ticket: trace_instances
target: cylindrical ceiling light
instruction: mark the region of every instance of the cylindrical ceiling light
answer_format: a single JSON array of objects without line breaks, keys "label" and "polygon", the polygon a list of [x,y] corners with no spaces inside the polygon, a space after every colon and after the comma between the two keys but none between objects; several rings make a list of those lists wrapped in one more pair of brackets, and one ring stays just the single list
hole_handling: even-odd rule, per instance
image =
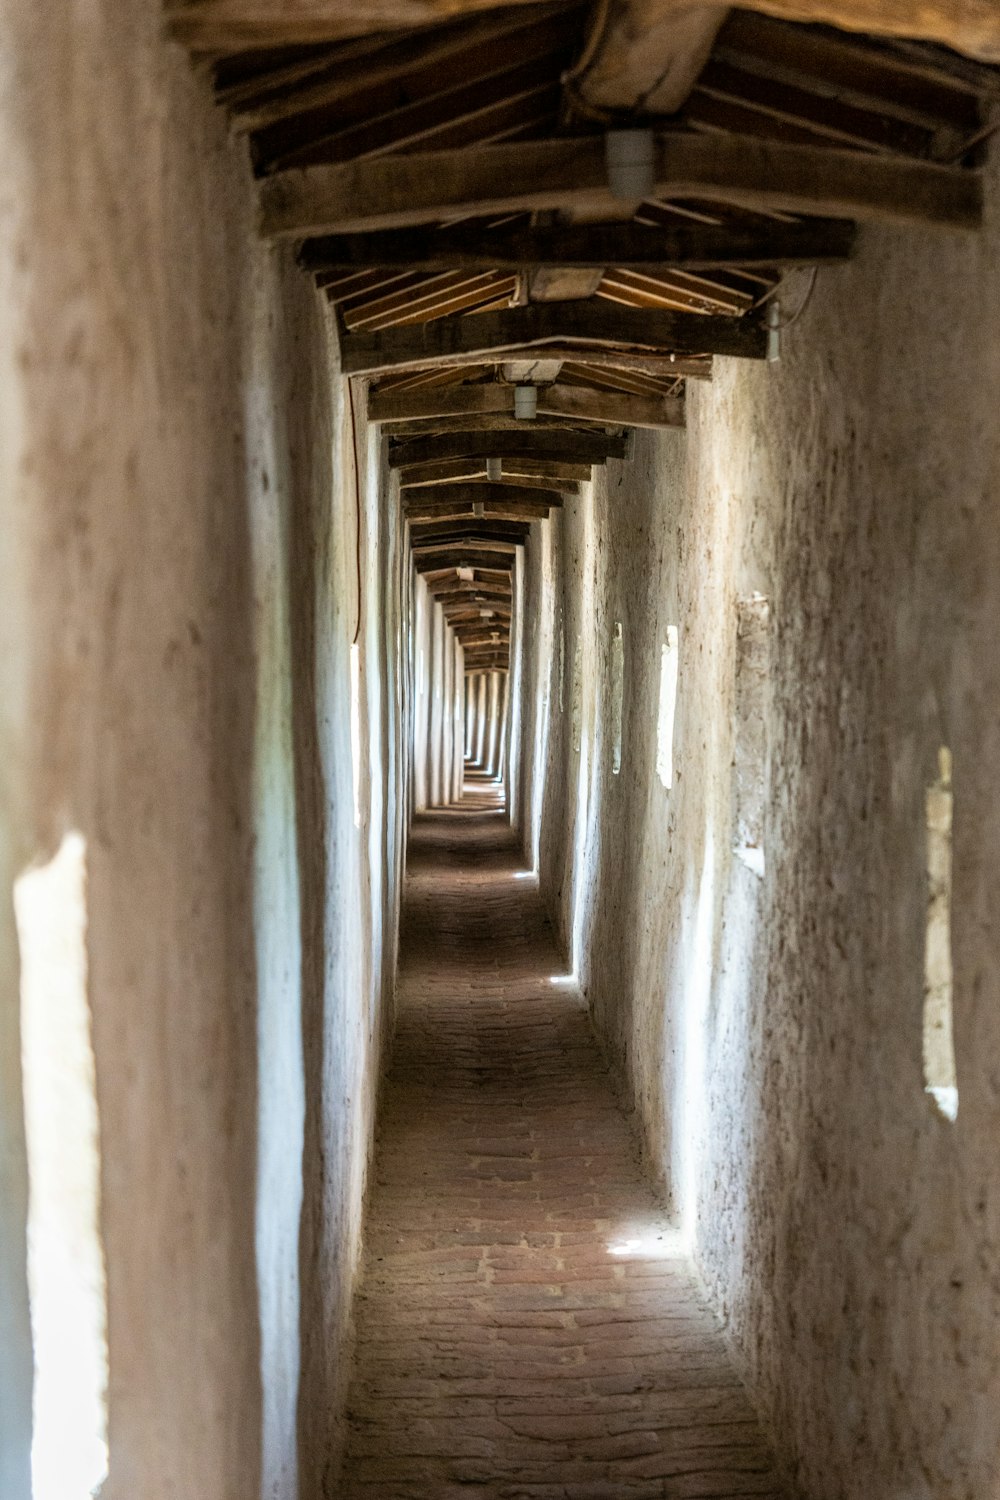
[{"label": "cylindrical ceiling light", "polygon": [[474,516],[480,518],[484,516],[484,506],[482,501],[476,501],[473,506]]},{"label": "cylindrical ceiling light", "polygon": [[486,463],[487,479],[492,482],[500,482],[502,475],[502,459],[495,457],[488,457]]},{"label": "cylindrical ceiling light", "polygon": [[514,387],[514,417],[520,420],[535,420],[537,413],[537,388],[532,384],[519,384]]},{"label": "cylindrical ceiling light", "polygon": [[633,202],[651,197],[654,192],[656,180],[656,143],[653,131],[648,129],[609,130],[605,135],[605,156],[608,185],[615,198]]}]

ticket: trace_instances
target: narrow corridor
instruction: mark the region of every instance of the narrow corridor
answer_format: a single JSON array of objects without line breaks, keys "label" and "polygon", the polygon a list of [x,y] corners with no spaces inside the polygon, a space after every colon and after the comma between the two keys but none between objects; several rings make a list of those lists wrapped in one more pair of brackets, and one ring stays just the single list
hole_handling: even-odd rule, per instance
[{"label": "narrow corridor", "polygon": [[629,1497],[777,1497],[781,1492],[762,1436],[712,1315],[701,1299],[643,1172],[579,994],[559,973],[561,965],[534,881],[521,869],[515,838],[500,808],[482,810],[490,791],[469,785],[465,806],[423,815],[412,830],[404,912],[397,1038],[382,1102],[362,1283],[356,1303],[358,1345],[351,1396],[344,1495],[392,1500],[564,1500],[625,1500]]}]

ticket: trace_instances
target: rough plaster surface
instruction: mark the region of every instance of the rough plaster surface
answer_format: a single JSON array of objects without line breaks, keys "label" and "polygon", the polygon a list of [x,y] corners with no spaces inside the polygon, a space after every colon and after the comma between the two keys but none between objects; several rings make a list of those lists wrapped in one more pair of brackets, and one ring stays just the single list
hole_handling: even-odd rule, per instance
[{"label": "rough plaster surface", "polygon": [[[824,273],[776,368],[720,361],[713,385],[691,389],[688,435],[640,436],[633,464],[608,468],[555,522],[551,559],[535,547],[528,574],[537,613],[551,607],[550,724],[540,798],[542,883],[567,950],[573,950],[598,1028],[634,1099],[649,1154],[691,1239],[703,1275],[802,1494],[816,1500],[990,1500],[1000,1494],[999,1183],[996,1150],[999,952],[990,900],[1000,843],[995,778],[1000,759],[996,635],[1000,598],[996,406],[1000,380],[997,172],[992,168],[984,236],[865,232],[856,264]],[[942,743],[955,755],[954,950],[959,1116],[950,1126],[922,1090],[921,1040],[925,898],[924,797]],[[759,591],[771,601],[763,735],[765,878],[734,858],[737,694],[737,601]],[[666,792],[654,776],[659,647],[667,623],[680,627],[675,786]],[[622,621],[625,662],[623,770],[611,777],[609,641]],[[569,685],[577,640],[583,663],[580,752],[572,750]],[[565,710],[558,713],[559,627],[565,627]]]},{"label": "rough plaster surface", "polygon": [[106,1500],[312,1498],[335,1471],[336,1414],[394,936],[400,844],[398,538],[387,525],[377,462],[362,496],[363,823],[354,829],[348,679],[355,610],[355,519],[347,420],[321,303],[288,259],[256,244],[249,167],[180,51],[162,42],[158,9],[140,0],[2,8],[5,78],[0,123],[8,174],[0,207],[3,313],[2,495],[3,703],[0,727],[2,925],[0,942],[2,1375],[0,1458],[3,1500],[26,1500],[30,1372],[23,1304],[24,1178],[17,1071],[17,973],[8,899],[13,876],[75,826],[88,841],[91,994],[103,1143],[104,1234],[109,1286],[111,1461]]}]

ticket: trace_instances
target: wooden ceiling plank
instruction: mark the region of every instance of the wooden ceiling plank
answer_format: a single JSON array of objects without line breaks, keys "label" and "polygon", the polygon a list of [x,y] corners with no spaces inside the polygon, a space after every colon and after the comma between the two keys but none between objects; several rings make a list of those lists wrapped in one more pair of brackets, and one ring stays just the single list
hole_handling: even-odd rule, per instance
[{"label": "wooden ceiling plank", "polygon": [[[622,206],[608,189],[602,137],[585,136],[383,157],[279,173],[261,186],[262,226],[267,237],[281,238],[393,228],[439,220],[457,206],[478,214],[511,209],[584,209],[592,218],[622,218]],[[979,174],[935,163],[735,136],[678,133],[660,134],[656,140],[655,197],[667,199],[694,195],[741,205],[901,224],[977,228],[982,220],[982,182]]]},{"label": "wooden ceiling plank", "polygon": [[789,26],[773,17],[736,9],[719,37],[714,58],[745,70],[753,70],[793,87],[821,86],[841,100],[861,108],[873,107],[915,125],[933,128],[941,124],[951,124],[959,128],[973,127],[978,117],[978,101],[949,83],[912,74],[884,54],[867,49],[864,38],[847,32]]},{"label": "wooden ceiling plank", "polygon": [[[258,167],[266,173],[308,166],[315,162],[341,162],[378,159],[387,152],[445,149],[517,127],[524,114],[525,102],[546,91],[550,96],[545,112],[554,112],[559,106],[559,76],[569,56],[565,37],[555,57],[545,52],[526,63],[522,56],[515,65],[492,66],[481,76],[464,77],[444,88],[442,79],[428,96],[378,116],[368,111],[336,128],[308,116],[296,117],[253,138]],[[503,121],[497,113],[507,110]],[[512,100],[516,111],[509,114]]]},{"label": "wooden ceiling plank", "polygon": [[[449,76],[469,77],[484,68],[497,68],[505,57],[522,57],[526,49],[535,52],[554,42],[553,25],[559,28],[565,38],[567,13],[580,8],[575,0],[570,5],[545,6],[542,13],[508,11],[430,32],[368,39],[366,56],[359,45],[337,49],[326,63],[318,62],[298,73],[315,81],[298,89],[295,66],[289,67],[264,98],[248,96],[246,87],[220,99],[234,109],[234,128],[254,132],[298,115],[340,106],[345,120],[364,114],[384,113],[401,104],[438,91]],[[325,76],[315,77],[325,67]]]},{"label": "wooden ceiling plank", "polygon": [[[420,321],[423,316],[432,317],[449,308],[459,309],[464,305],[473,305],[493,295],[504,283],[489,273],[472,273],[454,272],[447,275],[440,275],[368,302],[356,303],[344,317],[345,325],[353,331],[357,329],[376,331],[381,328],[395,326],[409,320]],[[514,285],[511,278],[505,285]]]},{"label": "wooden ceiling plank", "polygon": [[812,131],[843,144],[922,157],[930,155],[934,135],[932,128],[898,120],[878,108],[864,108],[822,93],[775,81],[719,59],[712,59],[699,80],[697,93],[753,107],[771,117],[808,125]]},{"label": "wooden ceiling plank", "polygon": [[749,310],[753,300],[746,294],[727,294],[720,288],[713,295],[706,290],[666,279],[654,281],[648,278],[637,279],[634,273],[609,271],[602,281],[598,291],[599,297],[623,307],[658,309],[670,311],[729,316],[739,315]]},{"label": "wooden ceiling plank", "polygon": [[428,302],[421,310],[403,313],[395,319],[395,326],[409,326],[464,312],[481,312],[499,310],[509,305],[515,293],[516,278],[499,278],[487,287],[473,288],[446,298]]}]

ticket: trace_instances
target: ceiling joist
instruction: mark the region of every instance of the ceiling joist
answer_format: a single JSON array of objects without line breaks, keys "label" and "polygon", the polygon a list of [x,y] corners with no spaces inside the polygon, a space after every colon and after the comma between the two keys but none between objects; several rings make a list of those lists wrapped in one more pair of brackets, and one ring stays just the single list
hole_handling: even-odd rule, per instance
[{"label": "ceiling joist", "polygon": [[697,224],[655,227],[634,222],[536,226],[523,224],[487,231],[462,225],[435,229],[424,226],[367,233],[323,236],[307,240],[299,252],[299,263],[308,271],[319,273],[374,267],[405,267],[412,271],[447,272],[459,268],[484,271],[520,271],[530,267],[638,269],[652,273],[681,269],[691,271],[760,266],[773,267],[822,264],[847,259],[854,253],[857,231],[850,220],[817,218],[800,222],[724,226]]},{"label": "ceiling joist", "polygon": [[[528,0],[366,0],[363,5],[352,0],[196,0],[174,0],[165,8],[173,36],[194,50],[219,52],[328,42],[398,29],[422,27]],[[1000,12],[993,0],[752,0],[746,8],[761,10],[785,21],[822,23],[876,35],[938,42],[985,61],[1000,61]],[[691,0],[617,0],[616,11],[627,15],[632,32],[642,34],[652,23],[691,9]]]},{"label": "ceiling joist", "polygon": [[467,431],[400,440],[390,439],[387,458],[390,468],[404,469],[411,466],[477,457],[532,457],[541,462],[566,460],[587,464],[604,463],[608,458],[624,459],[629,455],[630,443],[627,437],[597,432],[546,430],[534,433],[525,422],[526,431],[519,433],[497,433],[471,428]]},{"label": "ceiling joist", "polygon": [[433,363],[438,365],[472,363],[551,345],[564,346],[576,341],[575,358],[589,359],[588,341],[596,345],[631,345],[667,353],[663,369],[671,368],[670,355],[724,354],[736,357],[763,359],[766,353],[767,332],[760,322],[750,317],[715,316],[623,307],[591,299],[576,303],[545,303],[366,333],[343,334],[340,355],[345,374],[372,374]]},{"label": "ceiling joist", "polygon": [[[456,420],[473,415],[484,418],[502,416],[524,429],[525,422],[514,417],[514,387],[498,383],[464,386],[369,396],[368,420],[385,424],[386,430],[399,436],[400,424],[432,423],[443,419]],[[684,426],[684,401],[679,398],[644,398],[564,384],[537,387],[537,410],[540,417],[565,419],[577,422],[650,428],[678,428]]]},{"label": "ceiling joist", "polygon": [[[560,210],[608,220],[630,216],[608,186],[603,137],[590,135],[367,158],[279,173],[262,183],[262,229],[269,238],[296,238],[340,232],[359,233],[438,221],[454,214],[483,215],[522,211]],[[977,228],[982,221],[982,178],[965,169],[926,161],[741,136],[674,132],[655,137],[653,198],[667,199],[692,197],[770,212],[802,213],[899,224]]]},{"label": "ceiling joist", "polygon": [[531,490],[503,481],[493,482],[486,481],[412,487],[408,485],[401,488],[400,495],[404,510],[442,505],[454,508],[471,507],[478,504],[509,507],[522,504],[528,507],[546,508],[562,506],[562,494],[556,489],[541,489]]}]

